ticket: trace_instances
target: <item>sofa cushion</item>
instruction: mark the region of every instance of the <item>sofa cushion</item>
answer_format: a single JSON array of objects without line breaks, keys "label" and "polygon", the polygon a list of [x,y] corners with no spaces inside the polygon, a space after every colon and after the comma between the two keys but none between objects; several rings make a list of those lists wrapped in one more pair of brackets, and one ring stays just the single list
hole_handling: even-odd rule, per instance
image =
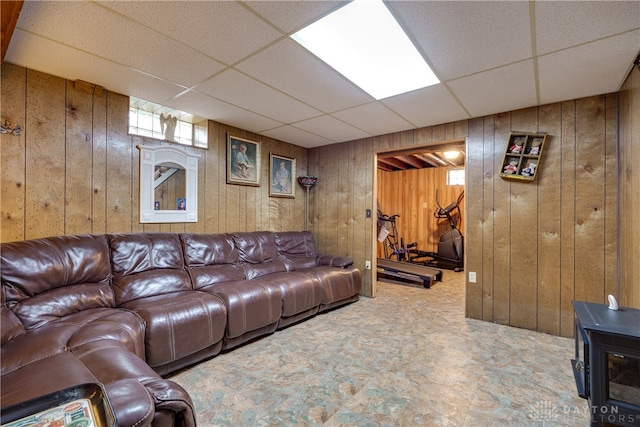
[{"label": "sofa cushion", "polygon": [[362,285],[362,276],[359,270],[354,268],[347,268],[324,266],[319,266],[306,269],[300,270],[315,276],[323,283],[323,293],[320,311],[335,307],[335,306],[358,300]]},{"label": "sofa cushion", "polygon": [[75,313],[57,321],[49,323],[42,327],[31,330],[2,345],[2,357],[1,372],[3,376],[10,372],[15,371],[45,358],[64,352],[87,343],[109,339],[117,342],[138,357],[144,358],[144,350],[143,337],[144,325],[140,317],[133,313],[113,308],[98,308]]},{"label": "sofa cushion", "polygon": [[303,231],[299,232],[275,232],[275,239],[278,251],[285,263],[288,270],[296,270],[302,268],[312,267],[317,265],[317,256],[314,239],[312,233],[308,231]]},{"label": "sofa cushion", "polygon": [[82,284],[72,285],[62,288],[56,288],[45,293],[33,296],[13,305],[12,310],[21,320],[27,330],[35,329],[50,322],[58,320],[74,314],[97,308],[111,308],[114,300],[112,290],[106,282],[97,284]]},{"label": "sofa cushion", "polygon": [[185,262],[191,278],[194,289],[199,289],[204,286],[227,281],[233,281],[245,279],[245,271],[243,266],[239,264],[239,256],[234,246],[234,242],[230,234],[191,234],[185,233],[180,235],[185,256]]},{"label": "sofa cushion", "polygon": [[274,233],[268,232],[246,232],[232,234],[234,242],[239,254],[240,259],[244,266],[246,271],[246,278],[251,279],[272,273],[286,271],[286,267],[283,261],[279,257]]},{"label": "sofa cushion", "polygon": [[69,323],[78,325],[82,324],[77,330],[69,339],[67,345],[72,352],[77,348],[89,345],[101,345],[106,341],[112,341],[117,343],[141,359],[145,360],[145,342],[144,342],[146,326],[144,320],[137,314],[127,310],[115,309],[105,310],[88,317],[88,312],[84,313],[83,319],[79,316],[68,318],[61,323]]},{"label": "sofa cushion", "polygon": [[4,344],[13,339],[25,333],[24,327],[20,321],[15,315],[12,311],[5,307],[0,307],[0,325],[1,331],[0,344]]},{"label": "sofa cushion", "polygon": [[135,233],[133,234],[112,234],[108,235],[109,246],[111,251],[111,263],[113,271],[113,286],[116,302],[118,306],[133,300],[147,297],[192,289],[189,277],[185,269],[183,257],[182,246],[178,235],[174,233]]},{"label": "sofa cushion", "polygon": [[309,313],[309,310],[316,309],[321,305],[323,294],[323,286],[318,277],[313,274],[308,274],[301,272],[284,272],[282,273],[276,273],[264,276],[260,279],[262,283],[269,284],[278,287],[282,296],[282,317],[290,317],[305,312],[311,315],[316,312]]},{"label": "sofa cushion", "polygon": [[225,339],[237,338],[251,331],[274,327],[268,332],[273,332],[281,315],[282,307],[282,297],[279,288],[274,284],[261,281],[243,280],[235,282],[226,282],[205,287],[201,290],[220,296],[227,308],[227,323]]},{"label": "sofa cushion", "polygon": [[2,244],[0,256],[0,273],[6,305],[16,314],[27,330],[32,329],[70,314],[92,308],[105,307],[113,307],[115,302],[114,296],[109,283],[111,277],[109,259],[109,251],[106,238],[100,235],[82,235],[80,236],[61,236]]},{"label": "sofa cushion", "polygon": [[124,304],[123,307],[133,310],[143,318],[146,325],[145,339],[146,351],[146,361],[153,368],[159,368],[222,342],[224,336],[227,314],[226,308],[222,300],[218,296],[198,291],[185,291],[134,300]]}]

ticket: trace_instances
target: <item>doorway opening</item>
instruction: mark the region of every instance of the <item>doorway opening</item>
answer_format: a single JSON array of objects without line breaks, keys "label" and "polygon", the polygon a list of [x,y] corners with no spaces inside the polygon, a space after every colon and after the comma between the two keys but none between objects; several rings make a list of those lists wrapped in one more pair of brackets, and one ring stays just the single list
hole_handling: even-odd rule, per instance
[{"label": "doorway opening", "polygon": [[[460,235],[459,242],[447,243],[445,249],[452,249],[455,256],[459,263],[440,263],[443,269],[463,269],[463,249],[462,239],[465,229],[464,201],[466,152],[466,139],[462,138],[425,145],[382,150],[375,153],[374,190],[374,202],[378,215],[383,215],[385,220],[391,218],[394,222],[383,222],[393,234],[393,241],[385,236],[386,230],[380,235],[380,221],[374,221],[373,257],[376,261],[373,266],[372,285],[372,295],[376,296],[378,264],[377,259],[392,260],[433,266],[433,255],[438,255],[452,230],[456,229]],[[391,241],[401,253],[392,254],[393,248],[388,247]]]}]

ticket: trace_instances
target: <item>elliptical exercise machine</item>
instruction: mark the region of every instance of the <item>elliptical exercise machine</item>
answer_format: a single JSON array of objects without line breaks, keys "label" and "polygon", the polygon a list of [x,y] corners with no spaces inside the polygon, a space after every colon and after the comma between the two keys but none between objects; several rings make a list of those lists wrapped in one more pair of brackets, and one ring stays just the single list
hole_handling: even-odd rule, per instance
[{"label": "elliptical exercise machine", "polygon": [[464,248],[463,241],[463,235],[457,227],[461,217],[460,204],[464,196],[464,190],[458,197],[456,201],[443,208],[438,201],[438,193],[436,190],[436,203],[438,208],[434,213],[434,217],[440,219],[446,219],[451,229],[441,235],[438,244],[438,252],[426,252],[415,250],[409,250],[409,258],[411,262],[417,262],[418,259],[427,257],[432,259],[424,261],[424,265],[453,270],[457,272],[463,271],[464,260],[463,253]]}]

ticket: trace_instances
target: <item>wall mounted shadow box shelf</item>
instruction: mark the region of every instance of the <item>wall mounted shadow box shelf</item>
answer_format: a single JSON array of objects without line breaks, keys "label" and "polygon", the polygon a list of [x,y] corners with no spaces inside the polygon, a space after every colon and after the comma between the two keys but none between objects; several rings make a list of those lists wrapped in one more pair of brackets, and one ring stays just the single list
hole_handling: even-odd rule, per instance
[{"label": "wall mounted shadow box shelf", "polygon": [[547,137],[547,133],[536,133],[514,132],[510,134],[500,172],[502,178],[526,181],[532,181],[536,178],[544,145]]}]

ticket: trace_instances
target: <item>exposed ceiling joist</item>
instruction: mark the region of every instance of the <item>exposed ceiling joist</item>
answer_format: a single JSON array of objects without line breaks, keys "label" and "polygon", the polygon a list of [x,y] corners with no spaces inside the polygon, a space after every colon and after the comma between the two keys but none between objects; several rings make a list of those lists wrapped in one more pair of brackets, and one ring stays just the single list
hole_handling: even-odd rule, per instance
[{"label": "exposed ceiling joist", "polygon": [[[378,153],[378,168],[387,171],[394,171],[412,169],[418,169],[436,167],[462,167],[465,163],[465,140],[454,140],[455,141],[430,146],[420,147],[414,147],[390,152]],[[451,151],[459,152],[457,156],[451,159],[446,157],[445,153]]]}]

